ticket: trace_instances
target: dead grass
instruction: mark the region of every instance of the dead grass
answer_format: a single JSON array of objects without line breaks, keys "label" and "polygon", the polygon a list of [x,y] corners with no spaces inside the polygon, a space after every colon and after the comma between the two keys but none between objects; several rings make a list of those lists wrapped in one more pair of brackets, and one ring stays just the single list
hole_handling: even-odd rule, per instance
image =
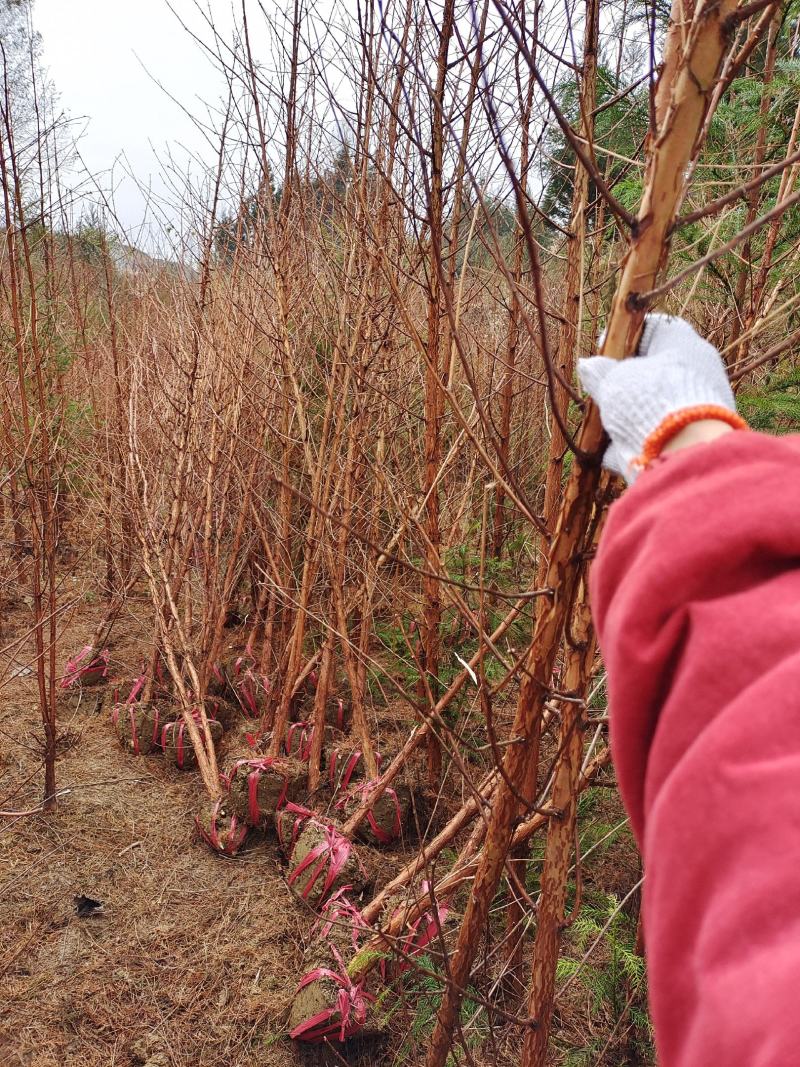
[{"label": "dead grass", "polygon": [[[0,1019],[0,1067],[244,1067],[311,1067],[346,1062],[353,1067],[414,1063],[416,1043],[408,1039],[419,1004],[399,1002],[390,1032],[383,1037],[352,1041],[341,1051],[291,1043],[285,1035],[285,1019],[315,916],[290,893],[275,839],[257,834],[235,860],[217,857],[195,836],[192,819],[202,792],[197,773],[183,773],[157,757],[136,757],[120,749],[107,713],[92,699],[61,709],[57,788],[70,790],[52,815],[0,821],[0,972],[4,1009]],[[33,676],[13,678],[0,692],[0,806],[21,809],[37,805],[41,791],[40,729]],[[136,605],[114,630],[111,649],[113,677],[123,680],[133,677],[147,647],[148,621],[135,618]],[[372,710],[374,735],[389,758],[407,736],[412,711],[400,698]],[[414,822],[434,833],[463,801],[451,768],[436,804],[418,795]],[[81,646],[96,621],[99,605],[89,591],[67,623],[58,645],[65,652]],[[363,850],[377,885],[385,884],[419,847],[414,836],[394,851]],[[494,1064],[516,1062],[518,1036],[501,1026],[490,1043]],[[104,902],[102,917],[78,918],[72,899],[80,893]],[[4,619],[6,634],[25,633],[27,608],[20,600]],[[232,729],[220,757],[223,766],[236,754],[246,723]],[[625,857],[616,856],[604,871],[626,870]],[[78,579],[85,594],[93,585],[88,571]],[[476,1047],[474,1062],[485,1062]],[[24,647],[16,660],[25,663]]]},{"label": "dead grass", "polygon": [[[131,757],[118,748],[105,714],[93,712],[93,700],[63,716],[73,742],[58,760],[58,787],[71,789],[54,814],[0,823],[0,967],[4,1001],[0,1027],[0,1062],[5,1067],[107,1067],[149,1063],[151,1067],[207,1067],[256,1063],[274,1067],[298,1063],[298,1054],[283,1036],[283,1015],[296,982],[309,920],[286,886],[275,845],[261,837],[233,862],[216,856],[194,837],[192,817],[200,793],[197,777],[169,767],[163,760]],[[37,804],[41,787],[36,742],[39,731],[32,680],[14,679],[3,691],[0,718],[3,756],[0,797],[14,796],[14,809]],[[130,676],[138,660],[137,634],[117,634],[113,652],[118,674]],[[104,901],[103,917],[78,919],[72,900],[79,893]],[[61,647],[77,646],[87,628],[81,611],[72,622]]]},{"label": "dead grass", "polygon": [[[135,757],[119,748],[105,710],[92,698],[61,712],[62,743],[57,766],[58,789],[70,789],[54,814],[0,821],[0,966],[4,1009],[0,1021],[0,1064],[4,1067],[231,1067],[256,1063],[263,1067],[342,1062],[329,1049],[297,1047],[285,1037],[285,1013],[302,968],[303,951],[314,917],[289,891],[275,840],[259,834],[234,861],[218,857],[196,838],[192,824],[201,788],[196,773],[182,773],[159,758]],[[39,724],[33,676],[12,678],[0,695],[0,800],[14,810],[37,806],[40,796]],[[121,679],[132,677],[146,647],[135,619],[117,625],[112,644],[113,674]],[[79,647],[96,618],[97,605],[84,604],[69,621],[59,645],[63,649]],[[373,1041],[352,1042],[347,1051],[350,1064],[382,1062],[386,1051]],[[73,899],[79,893],[104,902],[103,916],[78,918]],[[402,858],[373,854],[380,882],[391,876]],[[26,607],[22,602],[6,621],[7,633],[24,632]],[[400,736],[401,724],[395,710],[381,708]]]}]

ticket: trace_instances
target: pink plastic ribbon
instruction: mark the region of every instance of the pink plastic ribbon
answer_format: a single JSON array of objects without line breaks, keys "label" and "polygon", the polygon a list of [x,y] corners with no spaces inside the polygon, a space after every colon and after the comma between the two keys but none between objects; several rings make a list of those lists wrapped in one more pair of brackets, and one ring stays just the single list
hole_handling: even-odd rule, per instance
[{"label": "pink plastic ribbon", "polygon": [[[315,968],[302,978],[297,988],[297,993],[314,982],[326,978],[334,982],[338,987],[335,1006],[316,1014],[290,1031],[290,1039],[318,1043],[338,1034],[338,1040],[343,1042],[360,1030],[366,1019],[368,1002],[374,1000],[374,996],[365,992],[361,983],[353,983],[347,974],[345,965],[335,947],[331,945],[332,952],[340,969],[336,971],[326,967]],[[331,1021],[336,1013],[340,1017],[338,1022]]]},{"label": "pink plastic ribbon", "polygon": [[145,686],[146,676],[142,674],[135,679],[131,690],[125,702],[127,704],[132,704],[137,701],[137,700]]},{"label": "pink plastic ribbon", "polygon": [[334,828],[318,824],[324,831],[324,837],[290,873],[288,879],[289,886],[293,885],[305,872],[309,870],[309,877],[300,892],[303,899],[307,899],[322,873],[326,872],[319,898],[320,902],[325,899],[349,857],[351,849],[350,841]]},{"label": "pink plastic ribbon", "polygon": [[314,811],[303,806],[290,802],[278,810],[282,813],[286,812],[296,815],[292,825],[291,842],[287,845],[282,828],[284,820],[277,818],[276,824],[279,841],[286,857],[290,860],[298,837],[306,822],[315,815]]},{"label": "pink plastic ribbon", "polygon": [[108,673],[109,661],[109,652],[107,648],[94,656],[88,663],[83,662],[94,653],[93,646],[87,645],[73,658],[67,661],[64,674],[59,684],[60,689],[65,689],[81,681],[85,676],[102,668],[101,677],[106,677]]},{"label": "pink plastic ribbon", "polygon": [[220,836],[218,820],[223,803],[221,799],[215,802],[212,809],[209,822],[209,830],[207,831],[201,822],[199,816],[195,816],[195,824],[202,839],[215,851],[224,855],[232,856],[236,854],[243,844],[247,834],[247,828],[246,824],[239,825],[238,819],[235,813],[231,815],[228,828],[224,838]]}]

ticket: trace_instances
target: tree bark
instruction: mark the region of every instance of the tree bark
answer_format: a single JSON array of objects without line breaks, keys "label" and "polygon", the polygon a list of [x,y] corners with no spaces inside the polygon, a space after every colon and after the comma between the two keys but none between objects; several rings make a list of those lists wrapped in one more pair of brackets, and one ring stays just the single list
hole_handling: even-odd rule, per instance
[{"label": "tree bark", "polygon": [[[683,196],[685,177],[713,88],[729,43],[724,21],[736,10],[734,0],[702,4],[687,30],[680,17],[683,5],[677,1],[668,35],[667,50],[681,51],[670,83],[660,82],[658,96],[669,101],[651,149],[645,176],[644,194],[612,307],[603,353],[615,359],[636,351],[646,308],[636,296],[651,287],[667,256],[671,226]],[[577,455],[566,487],[549,554],[547,586],[553,590],[551,603],[539,614],[523,678],[513,732],[519,743],[509,746],[504,766],[505,778],[519,791],[530,778],[531,758],[559,644],[576,592],[583,543],[593,509],[600,475],[600,454],[605,438],[596,407],[588,403],[577,443],[585,460]],[[477,948],[509,849],[519,801],[505,780],[497,792],[486,840],[450,966],[450,980],[445,989],[426,1061],[427,1067],[444,1067]]]}]

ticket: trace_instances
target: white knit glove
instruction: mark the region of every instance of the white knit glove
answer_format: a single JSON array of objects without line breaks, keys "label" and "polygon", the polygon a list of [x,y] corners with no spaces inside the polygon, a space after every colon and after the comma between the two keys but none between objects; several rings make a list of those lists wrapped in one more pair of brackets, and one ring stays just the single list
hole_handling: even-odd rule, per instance
[{"label": "white knit glove", "polygon": [[736,411],[734,397],[721,356],[711,344],[699,336],[692,326],[681,318],[654,313],[647,315],[637,355],[620,361],[599,355],[578,360],[577,369],[581,384],[598,406],[603,425],[611,440],[603,461],[605,466],[633,482],[638,472],[630,463],[642,453],[644,442],[668,415],[689,407],[712,404]]}]

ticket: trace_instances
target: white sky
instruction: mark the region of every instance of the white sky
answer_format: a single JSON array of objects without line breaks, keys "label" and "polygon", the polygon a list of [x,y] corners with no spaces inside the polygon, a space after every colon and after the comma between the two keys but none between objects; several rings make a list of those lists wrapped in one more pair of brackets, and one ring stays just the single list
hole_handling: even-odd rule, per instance
[{"label": "white sky", "polygon": [[[146,194],[136,185],[151,186],[156,200],[168,199],[171,193],[162,173],[168,149],[179,168],[186,168],[189,152],[211,164],[214,154],[187,114],[152,79],[156,79],[192,113],[206,114],[199,100],[214,105],[224,92],[224,82],[196,42],[188,35],[163,0],[34,0],[33,21],[42,38],[42,58],[57,91],[61,108],[80,122],[76,129],[85,128],[78,147],[88,172],[98,177],[105,190],[113,189],[113,203],[120,220],[131,239],[146,244],[153,220],[147,223]],[[172,0],[173,8],[196,34],[208,40],[208,32],[193,0]],[[232,25],[230,0],[210,0],[210,7],[218,27],[224,32]]]},{"label": "white sky", "polygon": [[[183,230],[179,204],[183,187],[182,175],[189,171],[195,188],[215,163],[218,143],[209,143],[190,116],[205,117],[227,93],[223,75],[180,22],[204,41],[213,40],[203,13],[209,11],[223,39],[229,40],[241,15],[241,0],[33,0],[33,22],[42,39],[42,60],[58,95],[60,108],[76,120],[73,128],[85,169],[108,196],[128,241],[147,250],[169,252],[170,238],[161,243],[166,222]],[[314,33],[327,34],[325,76],[330,97],[341,107],[343,98],[337,94],[337,61],[334,7],[352,21],[357,0],[315,0]],[[281,22],[291,0],[246,0],[255,63],[265,63],[275,75],[265,11]],[[563,38],[565,28],[556,26],[552,30]],[[221,124],[215,115],[210,124],[217,130]],[[80,184],[77,173],[71,185]]]}]

